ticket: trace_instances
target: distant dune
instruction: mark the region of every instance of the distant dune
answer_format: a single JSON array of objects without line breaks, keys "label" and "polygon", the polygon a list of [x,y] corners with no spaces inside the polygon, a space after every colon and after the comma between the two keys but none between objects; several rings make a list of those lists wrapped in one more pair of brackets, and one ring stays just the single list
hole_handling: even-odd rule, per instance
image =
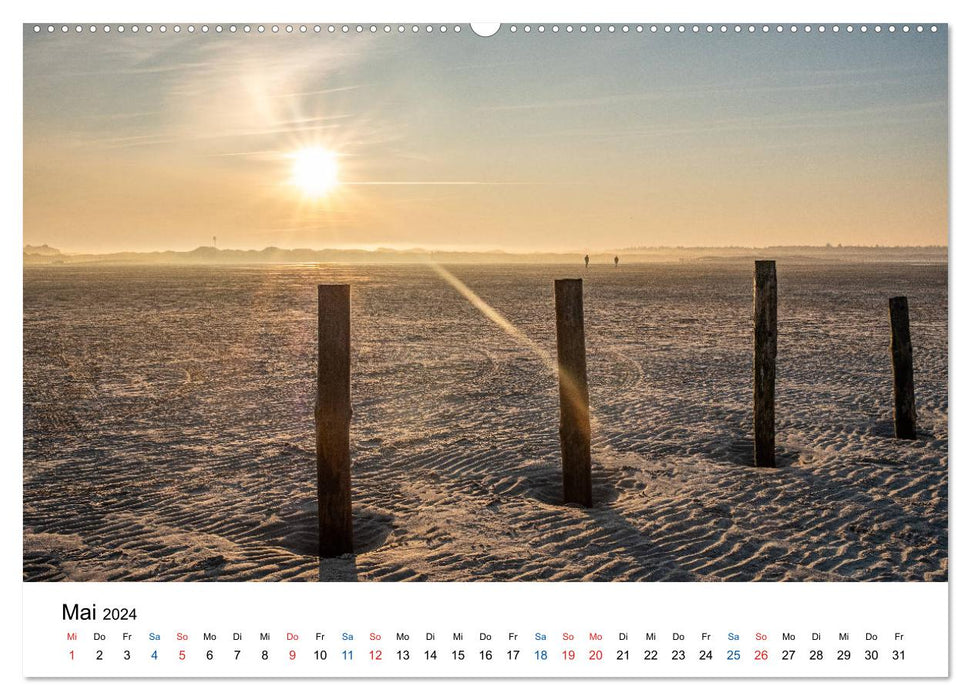
[{"label": "distant dune", "polygon": [[45,244],[39,246],[25,245],[23,251],[25,256],[39,256],[43,257],[54,256],[58,256],[62,255],[61,251]]},{"label": "distant dune", "polygon": [[947,263],[948,247],[936,246],[914,247],[803,246],[754,248],[736,247],[642,247],[603,251],[511,253],[499,250],[474,252],[414,249],[288,249],[269,247],[259,250],[221,249],[207,245],[188,251],[126,252],[95,254],[62,252],[45,244],[40,246],[26,245],[23,250],[24,265],[75,264],[173,264],[184,265],[326,263],[414,264],[432,261],[449,264],[557,264],[579,262],[589,253],[591,265],[613,264],[615,254],[622,263],[665,262],[739,262],[763,258],[809,263],[909,262],[920,263]]}]

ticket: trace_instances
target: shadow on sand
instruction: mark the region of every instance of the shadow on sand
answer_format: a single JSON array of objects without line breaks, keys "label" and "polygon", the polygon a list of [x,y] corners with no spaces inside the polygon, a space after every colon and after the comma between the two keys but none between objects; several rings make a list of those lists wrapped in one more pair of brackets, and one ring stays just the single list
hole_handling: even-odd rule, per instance
[{"label": "shadow on sand", "polygon": [[[394,517],[385,512],[364,507],[354,507],[353,512],[354,542],[354,553],[334,558],[321,559],[318,567],[319,581],[358,581],[356,557],[381,546],[385,543],[393,527]],[[300,556],[317,557],[318,538],[316,502],[312,499],[307,499],[296,504],[278,519],[264,529],[264,537],[268,543],[288,550]]]}]

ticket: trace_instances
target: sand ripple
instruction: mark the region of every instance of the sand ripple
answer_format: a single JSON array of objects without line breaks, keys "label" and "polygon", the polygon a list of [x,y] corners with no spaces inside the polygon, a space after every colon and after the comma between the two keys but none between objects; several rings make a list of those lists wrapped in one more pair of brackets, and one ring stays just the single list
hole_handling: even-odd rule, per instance
[{"label": "sand ripple", "polygon": [[[778,439],[780,470],[758,470],[750,466],[750,272],[749,265],[592,267],[586,276],[589,371],[594,414],[595,508],[585,511],[560,505],[556,384],[542,359],[497,329],[431,271],[416,267],[228,268],[27,268],[24,277],[24,579],[37,580],[947,580],[947,273],[945,267],[893,265],[816,267],[780,264]],[[354,489],[357,554],[321,563],[315,558],[313,420],[315,283],[350,280],[354,286]],[[570,267],[455,267],[452,271],[547,351],[553,353],[552,279],[581,272]],[[892,439],[886,298],[894,293],[911,297],[920,434],[915,442]]]}]

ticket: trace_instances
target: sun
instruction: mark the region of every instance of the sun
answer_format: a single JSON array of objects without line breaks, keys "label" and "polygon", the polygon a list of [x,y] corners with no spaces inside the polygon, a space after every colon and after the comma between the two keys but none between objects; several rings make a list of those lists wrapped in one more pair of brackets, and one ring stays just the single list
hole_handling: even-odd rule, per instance
[{"label": "sun", "polygon": [[316,147],[310,147],[296,151],[290,155],[292,162],[291,183],[307,197],[316,198],[325,196],[339,184],[337,154],[324,148]]}]

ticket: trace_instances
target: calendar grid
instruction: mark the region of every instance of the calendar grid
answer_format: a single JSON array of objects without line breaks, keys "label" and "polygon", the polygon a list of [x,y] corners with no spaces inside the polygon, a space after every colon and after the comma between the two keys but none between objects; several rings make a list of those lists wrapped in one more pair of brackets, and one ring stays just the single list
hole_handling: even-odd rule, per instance
[{"label": "calendar grid", "polygon": [[279,587],[245,584],[68,584],[24,584],[25,616],[33,622],[24,631],[24,674],[33,677],[256,677],[875,677],[939,677],[947,675],[947,584],[435,584],[397,585],[296,584],[281,593]]}]

